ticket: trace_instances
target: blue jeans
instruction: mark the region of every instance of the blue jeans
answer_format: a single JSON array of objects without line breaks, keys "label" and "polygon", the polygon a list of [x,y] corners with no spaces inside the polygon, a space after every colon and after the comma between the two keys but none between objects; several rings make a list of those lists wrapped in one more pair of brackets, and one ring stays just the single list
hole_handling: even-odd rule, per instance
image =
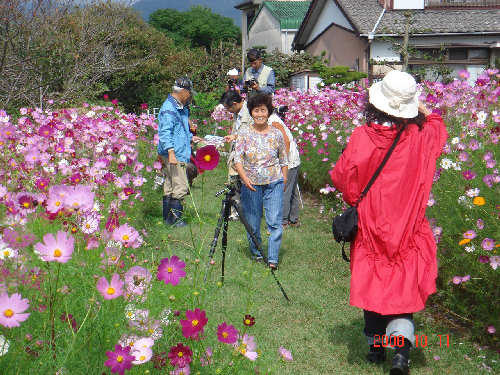
[{"label": "blue jeans", "polygon": [[[284,187],[283,178],[274,182],[264,185],[254,185],[255,193],[242,184],[241,195],[241,200],[244,215],[259,243],[262,244],[260,229],[263,207],[265,211],[265,219],[270,236],[268,242],[268,259],[270,263],[278,263],[279,250],[282,236],[282,216],[283,194]],[[248,239],[251,252],[253,256],[258,257],[259,253],[250,236],[247,234]]]}]

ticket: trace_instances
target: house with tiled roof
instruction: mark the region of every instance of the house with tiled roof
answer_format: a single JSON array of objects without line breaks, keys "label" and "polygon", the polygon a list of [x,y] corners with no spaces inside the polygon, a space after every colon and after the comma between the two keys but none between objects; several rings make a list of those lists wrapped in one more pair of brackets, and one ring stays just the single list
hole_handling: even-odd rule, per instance
[{"label": "house with tiled roof", "polygon": [[400,69],[403,61],[401,53],[394,48],[396,43],[402,43],[406,26],[410,31],[409,43],[411,54],[408,61],[410,68],[424,67],[439,63],[449,68],[454,72],[464,69],[470,71],[472,80],[486,67],[495,65],[500,58],[500,0],[313,0],[293,41],[293,49],[299,51],[304,50],[316,55],[326,52],[326,57],[330,65],[346,65],[375,77],[383,75],[388,69]]},{"label": "house with tiled roof", "polygon": [[242,11],[242,42],[244,50],[257,46],[264,47],[269,51],[277,49],[284,53],[291,53],[291,49],[292,43],[305,15],[309,8],[310,1],[290,1],[276,0],[272,1],[254,0],[252,1],[247,1],[236,6],[236,8]]}]

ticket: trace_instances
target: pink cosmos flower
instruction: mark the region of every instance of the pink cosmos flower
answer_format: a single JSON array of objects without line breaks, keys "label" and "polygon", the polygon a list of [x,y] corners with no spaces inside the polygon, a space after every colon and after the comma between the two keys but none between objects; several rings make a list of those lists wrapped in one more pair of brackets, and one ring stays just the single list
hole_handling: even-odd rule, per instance
[{"label": "pink cosmos flower", "polygon": [[205,353],[200,356],[200,361],[202,366],[206,366],[212,363],[212,359],[213,353],[212,349],[209,347],[207,347],[205,351]]},{"label": "pink cosmos flower", "polygon": [[71,259],[74,248],[74,238],[70,235],[62,231],[58,231],[55,238],[52,233],[46,234],[43,238],[44,243],[38,243],[34,245],[35,252],[38,254],[43,261],[56,261],[60,263],[66,263]]},{"label": "pink cosmos flower", "polygon": [[196,340],[200,338],[199,334],[203,332],[204,327],[208,322],[205,311],[198,308],[194,310],[186,310],[186,320],[179,320],[182,327],[182,334],[187,338],[191,338]]},{"label": "pink cosmos flower", "polygon": [[478,219],[476,222],[476,225],[479,230],[482,230],[484,227],[484,221],[482,219]]},{"label": "pink cosmos flower", "polygon": [[458,77],[459,77],[464,80],[466,80],[470,77],[470,73],[467,70],[463,69],[465,70],[460,70],[458,73]]},{"label": "pink cosmos flower", "polygon": [[105,355],[109,358],[104,364],[109,367],[112,373],[117,373],[123,375],[125,371],[132,368],[132,364],[135,359],[135,357],[129,354],[131,348],[127,346],[128,347],[123,347],[119,345],[115,345],[115,351],[107,351]]},{"label": "pink cosmos flower", "polygon": [[290,351],[281,346],[280,347],[278,351],[278,352],[281,358],[282,358],[287,361],[293,361],[293,359],[292,355]]},{"label": "pink cosmos flower", "polygon": [[47,210],[51,213],[56,213],[60,210],[64,208],[65,204],[65,198],[71,194],[71,188],[63,185],[58,185],[56,186],[52,186],[49,191],[47,202]]},{"label": "pink cosmos flower", "polygon": [[491,334],[497,333],[496,332],[496,328],[492,325],[491,325],[487,327],[487,332]]},{"label": "pink cosmos flower", "polygon": [[178,367],[171,371],[170,370],[170,375],[189,375],[190,373],[190,367],[188,364],[183,367]]},{"label": "pink cosmos flower", "polygon": [[127,271],[124,276],[125,283],[127,284],[127,292],[133,294],[142,295],[148,287],[152,278],[151,273],[146,269],[142,267],[138,266],[134,266]]},{"label": "pink cosmos flower", "polygon": [[111,282],[108,282],[106,278],[102,277],[98,280],[97,284],[97,288],[105,300],[115,299],[123,295],[123,290],[124,282],[122,281],[117,273],[114,273],[111,278]]},{"label": "pink cosmos flower", "polygon": [[464,238],[469,239],[474,239],[476,236],[476,232],[474,230],[470,230],[466,232],[463,235]]},{"label": "pink cosmos flower", "polygon": [[177,346],[171,347],[168,356],[171,365],[180,367],[180,368],[184,367],[189,364],[192,360],[192,356],[193,354],[191,350],[188,346],[184,346],[182,343],[178,343]]},{"label": "pink cosmos flower", "polygon": [[477,175],[474,171],[470,170],[465,170],[467,171],[462,172],[464,179],[469,180],[470,180],[474,179]]},{"label": "pink cosmos flower", "polygon": [[24,248],[32,244],[35,240],[35,236],[31,233],[21,232],[21,228],[19,231],[11,228],[6,228],[3,233],[3,240],[10,245],[10,247],[18,249]]},{"label": "pink cosmos flower", "polygon": [[500,264],[500,256],[491,256],[489,260],[491,268],[492,267],[495,271],[497,268]]},{"label": "pink cosmos flower", "polygon": [[220,156],[219,153],[214,145],[207,145],[197,150],[196,154],[195,163],[197,167],[201,170],[212,170],[218,165]]},{"label": "pink cosmos flower", "polygon": [[160,262],[158,269],[157,275],[157,279],[161,281],[163,280],[166,284],[170,283],[174,286],[178,284],[181,278],[183,278],[186,276],[185,267],[185,263],[176,256],[175,255],[170,258],[163,258]]},{"label": "pink cosmos flower", "polygon": [[131,226],[127,224],[123,224],[114,230],[112,234],[112,239],[121,242],[125,247],[129,247],[136,248],[140,246],[141,241],[139,233]]},{"label": "pink cosmos flower", "polygon": [[132,363],[136,365],[145,363],[149,361],[152,357],[153,353],[152,349],[149,347],[141,347],[141,348],[134,350],[131,351],[132,357],[133,355],[135,359]]},{"label": "pink cosmos flower", "polygon": [[217,333],[218,340],[221,342],[229,344],[233,344],[237,341],[238,337],[238,333],[237,329],[233,326],[231,325],[227,325],[225,321],[222,324],[218,326]]},{"label": "pink cosmos flower", "polygon": [[65,207],[69,209],[78,210],[84,211],[91,210],[94,204],[94,198],[95,194],[92,190],[90,186],[82,185],[78,185],[71,188],[68,192],[69,193],[65,198]]},{"label": "pink cosmos flower", "polygon": [[29,303],[28,299],[23,299],[21,295],[15,292],[11,297],[5,292],[0,295],[0,325],[9,328],[15,327],[19,327],[21,325],[19,323],[27,320],[30,314],[28,313],[24,313],[29,307]]},{"label": "pink cosmos flower", "polygon": [[482,241],[481,245],[483,249],[487,251],[491,251],[495,246],[495,241],[492,239],[490,238],[486,238]]}]

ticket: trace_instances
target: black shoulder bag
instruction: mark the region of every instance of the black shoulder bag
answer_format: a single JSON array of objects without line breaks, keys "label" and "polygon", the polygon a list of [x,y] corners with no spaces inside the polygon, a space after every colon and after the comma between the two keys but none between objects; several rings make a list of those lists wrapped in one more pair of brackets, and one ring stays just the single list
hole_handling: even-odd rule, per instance
[{"label": "black shoulder bag", "polygon": [[332,228],[333,236],[338,243],[342,242],[342,257],[346,262],[350,262],[350,261],[345,252],[345,242],[352,242],[356,236],[358,228],[358,215],[357,208],[360,201],[364,198],[378,176],[388,160],[401,136],[402,130],[400,130],[396,136],[393,143],[387,152],[384,158],[370,180],[365,188],[360,195],[354,206],[347,209],[340,215],[333,217]]}]

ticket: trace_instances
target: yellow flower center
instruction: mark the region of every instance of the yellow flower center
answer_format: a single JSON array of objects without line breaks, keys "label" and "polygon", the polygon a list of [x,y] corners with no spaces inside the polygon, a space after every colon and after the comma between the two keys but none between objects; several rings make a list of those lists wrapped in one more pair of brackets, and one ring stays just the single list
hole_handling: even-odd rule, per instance
[{"label": "yellow flower center", "polygon": [[108,287],[107,289],[107,293],[108,295],[112,295],[115,294],[115,289],[111,287]]},{"label": "yellow flower center", "polygon": [[173,268],[172,267],[168,267],[167,270],[168,273],[172,273],[173,272]]},{"label": "yellow flower center", "polygon": [[111,259],[112,261],[116,261],[117,257],[116,256],[112,256]]},{"label": "yellow flower center", "polygon": [[123,356],[119,355],[118,357],[117,355],[116,361],[119,363],[123,362],[124,359]]},{"label": "yellow flower center", "polygon": [[7,257],[10,255],[10,251],[9,250],[5,250],[4,252],[4,256]]},{"label": "yellow flower center", "polygon": [[78,207],[79,205],[79,203],[78,202],[74,202],[73,205],[74,207]]},{"label": "yellow flower center", "polygon": [[199,321],[195,319],[196,320],[192,320],[192,326],[195,327],[199,324]]},{"label": "yellow flower center", "polygon": [[250,319],[246,319],[245,322],[246,325],[249,325],[251,323]]},{"label": "yellow flower center", "polygon": [[57,206],[57,207],[61,205],[61,202],[57,201],[55,202],[55,206]]},{"label": "yellow flower center", "polygon": [[25,202],[24,204],[23,202],[23,206],[26,208],[29,208],[30,206],[29,202]]},{"label": "yellow flower center", "polygon": [[206,162],[209,162],[211,159],[211,155],[206,155],[203,157]]},{"label": "yellow flower center", "polygon": [[142,361],[146,359],[146,358],[144,355],[140,356],[139,360],[140,359]]},{"label": "yellow flower center", "polygon": [[246,349],[245,348],[241,348],[240,351],[240,353],[244,355],[245,353],[246,355]]},{"label": "yellow flower center", "polygon": [[11,318],[14,314],[13,310],[9,309],[8,309],[4,311],[4,316],[8,318]]},{"label": "yellow flower center", "polygon": [[85,226],[87,229],[90,229],[90,224],[87,223]]},{"label": "yellow flower center", "polygon": [[223,332],[222,334],[223,338],[227,338],[228,337],[228,333],[227,332]]},{"label": "yellow flower center", "polygon": [[183,352],[178,352],[178,357],[182,357],[183,356]]},{"label": "yellow flower center", "polygon": [[54,257],[60,257],[62,255],[62,251],[59,249],[55,249],[54,252]]},{"label": "yellow flower center", "polygon": [[129,240],[129,236],[127,235],[123,235],[122,238],[124,241],[128,241]]}]

